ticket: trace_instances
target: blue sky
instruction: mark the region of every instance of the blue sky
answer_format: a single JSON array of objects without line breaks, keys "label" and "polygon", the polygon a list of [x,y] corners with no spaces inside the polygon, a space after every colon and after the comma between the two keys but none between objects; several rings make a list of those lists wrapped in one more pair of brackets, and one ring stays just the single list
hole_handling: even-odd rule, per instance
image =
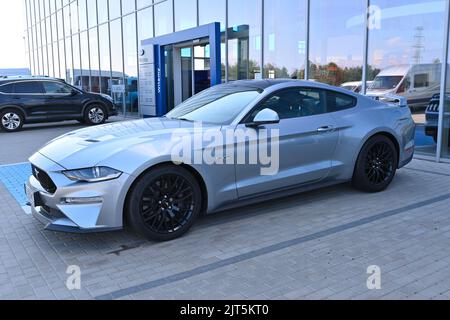
[{"label": "blue sky", "polygon": [[23,36],[24,36],[25,16],[23,2],[22,0],[0,0],[0,38],[2,51],[0,49],[0,68],[29,68],[25,53],[25,48]]}]

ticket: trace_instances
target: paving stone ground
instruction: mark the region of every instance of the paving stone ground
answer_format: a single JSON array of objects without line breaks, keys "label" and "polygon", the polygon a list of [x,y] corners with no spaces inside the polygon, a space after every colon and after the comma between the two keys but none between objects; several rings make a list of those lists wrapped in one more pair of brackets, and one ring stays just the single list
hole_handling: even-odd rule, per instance
[{"label": "paving stone ground", "polygon": [[[346,184],[202,218],[187,236],[169,243],[154,243],[146,241],[129,230],[101,234],[77,235],[44,231],[39,223],[24,213],[21,206],[4,185],[0,184],[0,299],[450,299],[450,166],[416,159],[407,168],[400,170],[390,189],[380,194],[367,194],[356,191]],[[6,141],[27,141],[6,152],[1,148],[0,161],[2,165],[23,162],[46,140],[73,129],[73,125],[41,128],[20,132],[20,138],[0,133],[0,146]],[[67,268],[72,265],[80,266],[82,274],[81,290],[69,291],[66,286]],[[381,290],[367,290],[367,268],[373,264],[381,268]]]}]

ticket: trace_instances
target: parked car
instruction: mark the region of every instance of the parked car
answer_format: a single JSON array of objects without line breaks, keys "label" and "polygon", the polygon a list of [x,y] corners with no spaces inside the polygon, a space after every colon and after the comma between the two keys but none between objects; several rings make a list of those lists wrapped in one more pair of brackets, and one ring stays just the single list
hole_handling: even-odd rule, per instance
[{"label": "parked car", "polygon": [[389,67],[383,70],[377,75],[372,84],[367,91],[367,95],[374,95],[376,96],[393,94],[401,96],[407,99],[410,108],[423,110],[427,105],[433,95],[439,93],[441,80],[442,64],[438,63],[434,64],[401,65]]},{"label": "parked car", "polygon": [[[362,81],[354,81],[356,82],[351,82],[343,83],[341,86],[341,88],[346,89],[353,92],[358,93],[360,93],[362,90]],[[372,85],[373,81],[367,81],[367,87],[369,87]]]},{"label": "parked car", "polygon": [[[380,102],[342,89],[318,83],[294,80],[248,80],[219,85],[206,90],[187,100],[162,118],[152,118],[82,129],[62,136],[52,141],[30,158],[33,174],[25,186],[34,216],[49,230],[72,232],[95,232],[122,229],[125,220],[149,239],[163,241],[175,239],[187,232],[201,214],[209,214],[231,208],[281,197],[304,191],[351,181],[356,188],[368,192],[379,192],[385,190],[393,180],[397,170],[410,162],[414,153],[415,125],[408,107]],[[278,131],[279,153],[272,156],[279,158],[279,170],[271,175],[261,175],[262,164],[229,164],[233,156],[227,157],[227,164],[219,164],[225,158],[217,152],[214,164],[174,160],[173,153],[177,148],[180,139],[172,136],[177,129],[182,129],[182,139],[196,139],[187,152],[211,152],[210,141],[197,141],[202,134],[215,135],[244,132],[249,134],[236,136],[232,143],[216,142],[219,148],[235,147],[234,156],[247,155],[259,141],[256,135],[265,129]]]},{"label": "parked car", "polygon": [[8,132],[12,132],[20,130],[24,124],[33,123],[65,121],[66,120],[76,120],[91,125],[103,124],[108,118],[117,114],[117,110],[109,96],[100,94],[90,93],[84,91],[67,84],[64,80],[46,77],[5,77],[0,79],[0,128]]},{"label": "parked car", "polygon": [[[425,113],[426,117],[425,130],[426,135],[432,137],[437,144],[438,138],[438,124],[439,120],[440,98],[440,94],[434,95],[429,103]],[[444,112],[444,128],[450,128],[450,112],[446,111],[448,112]],[[450,94],[447,94],[446,99],[446,104],[450,103]],[[449,142],[450,140],[450,131],[449,133]]]}]

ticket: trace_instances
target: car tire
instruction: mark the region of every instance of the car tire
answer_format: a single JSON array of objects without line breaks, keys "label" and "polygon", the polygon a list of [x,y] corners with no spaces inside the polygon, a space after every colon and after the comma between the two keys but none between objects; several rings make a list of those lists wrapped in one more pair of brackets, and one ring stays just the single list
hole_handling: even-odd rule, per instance
[{"label": "car tire", "polygon": [[20,131],[22,128],[24,124],[24,118],[21,112],[18,111],[14,109],[8,109],[0,112],[0,128],[4,131],[9,132],[13,132]]},{"label": "car tire", "polygon": [[370,139],[363,147],[360,153],[356,164],[352,183],[355,188],[365,192],[368,192],[372,193],[384,191],[390,185],[394,178],[398,167],[398,156],[396,148],[393,142],[387,137],[379,135]]},{"label": "car tire", "polygon": [[100,125],[105,123],[107,119],[107,115],[106,111],[104,107],[98,104],[92,104],[87,107],[85,111],[85,115],[84,120],[86,124],[91,125]]},{"label": "car tire", "polygon": [[174,240],[184,235],[192,226],[201,214],[202,208],[202,200],[201,189],[197,180],[190,172],[178,166],[165,166],[151,170],[142,176],[135,184],[129,193],[126,208],[126,216],[128,221],[132,228],[150,240],[159,242]]}]

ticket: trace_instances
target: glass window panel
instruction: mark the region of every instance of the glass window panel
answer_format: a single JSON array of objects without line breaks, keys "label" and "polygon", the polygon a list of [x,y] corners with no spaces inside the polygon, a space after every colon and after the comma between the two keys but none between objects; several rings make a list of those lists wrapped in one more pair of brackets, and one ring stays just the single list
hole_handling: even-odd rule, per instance
[{"label": "glass window panel", "polygon": [[99,71],[99,60],[98,41],[97,28],[96,28],[89,30],[89,46],[91,73],[91,91],[94,92],[100,92]]},{"label": "glass window panel", "polygon": [[172,1],[165,1],[154,6],[155,14],[155,35],[158,36],[166,34],[173,32],[173,20]]},{"label": "glass window panel", "polygon": [[70,6],[71,14],[71,25],[72,31],[73,33],[78,32],[79,28],[78,21],[79,16],[78,15],[78,5],[76,1],[74,2],[72,2]]},{"label": "glass window panel", "polygon": [[202,25],[215,22],[219,22],[221,25],[222,31],[225,31],[226,4],[226,0],[215,0],[212,6],[210,0],[199,0],[199,24]]},{"label": "glass window panel", "polygon": [[[120,36],[111,36],[111,55],[112,75],[111,94],[115,104],[123,115],[123,105],[124,101],[123,96],[124,91],[123,76],[123,68],[122,45],[122,41]],[[121,20],[116,20],[111,22],[111,35],[121,35]]]},{"label": "glass window panel", "polygon": [[245,1],[237,0],[228,0],[229,14],[229,23],[228,36],[229,54],[228,59],[229,63],[228,80],[251,79],[255,79],[262,78],[261,71],[261,47],[262,43],[261,38],[262,2],[259,0],[249,0]]},{"label": "glass window panel", "polygon": [[138,99],[137,80],[138,72],[136,38],[136,24],[135,15],[133,14],[123,18],[123,37],[125,77],[125,105],[126,115],[132,116],[136,116],[139,114],[138,105]]},{"label": "glass window panel", "polygon": [[137,0],[137,7],[138,9],[151,5],[153,3],[152,0]]},{"label": "glass window panel", "polygon": [[65,39],[65,43],[66,47],[65,46],[66,52],[66,81],[71,84],[73,84],[73,68],[72,49],[71,38],[69,37]]},{"label": "glass window panel", "polygon": [[372,0],[370,23],[368,61],[370,67],[368,79],[376,81],[369,85],[368,93],[380,95],[391,93],[406,97],[413,113],[413,117],[417,125],[416,134],[416,153],[421,154],[436,155],[437,124],[433,119],[433,112],[425,112],[427,106],[431,104],[432,97],[440,92],[444,32],[445,10],[445,2],[429,0],[398,0],[394,2],[386,0]]},{"label": "glass window panel", "polygon": [[70,6],[65,6],[63,10],[64,14],[64,32],[66,37],[71,35],[71,23],[70,10]]},{"label": "glass window panel", "polygon": [[124,15],[129,13],[135,11],[135,0],[122,0],[122,14]]},{"label": "glass window panel", "polygon": [[365,26],[364,19],[360,20],[357,17],[363,17],[367,10],[365,0],[351,0],[345,1],[331,0],[316,0],[311,2],[311,23],[310,30],[311,34],[310,53],[310,79],[329,84],[339,86],[346,82],[355,81],[362,81],[362,69],[364,52],[364,34]]},{"label": "glass window panel", "polygon": [[178,31],[191,28],[197,26],[197,0],[175,0],[175,31]]},{"label": "glass window panel", "polygon": [[[103,23],[107,21],[108,21],[108,0],[97,0],[98,12],[98,20],[99,24]],[[114,1],[116,0],[111,0]]]},{"label": "glass window panel", "polygon": [[59,52],[60,70],[60,76],[62,79],[66,79],[66,75],[67,73],[66,69],[65,56],[65,44],[64,40],[60,40],[59,43]]},{"label": "glass window panel", "polygon": [[58,33],[58,37],[59,39],[63,39],[64,37],[63,17],[63,13],[62,10],[61,10],[57,12],[57,24],[58,28],[57,29]]},{"label": "glass window panel", "polygon": [[79,35],[77,34],[72,37],[73,57],[73,70],[74,68],[73,75],[73,83],[76,87],[80,88],[82,87],[81,68],[81,55],[80,57]]},{"label": "glass window panel", "polygon": [[81,31],[86,30],[87,28],[87,19],[86,4],[86,0],[78,0],[79,6],[79,27]]},{"label": "glass window panel", "polygon": [[109,34],[108,25],[106,24],[99,27],[100,39],[99,38],[100,50],[100,66],[101,92],[106,94],[111,95],[110,66]]},{"label": "glass window panel", "polygon": [[[274,0],[265,0],[264,41],[264,74],[265,78],[293,78],[304,79],[304,74],[306,58],[306,0],[286,0],[282,1]],[[285,21],[290,23],[280,23],[280,21]]]},{"label": "glass window panel", "polygon": [[138,29],[139,43],[143,40],[148,39],[153,37],[153,9],[154,8],[150,7],[141,11],[138,11],[137,15],[138,23]]},{"label": "glass window panel", "polygon": [[87,10],[88,18],[88,26],[89,28],[93,27],[97,25],[97,9],[96,0],[87,0],[87,6],[88,12]]},{"label": "glass window panel", "polygon": [[116,0],[113,0],[109,1],[109,9],[110,19],[114,19],[120,16],[121,14],[121,10],[120,1]]},{"label": "glass window panel", "polygon": [[87,31],[85,31],[80,33],[80,37],[81,59],[81,79],[83,90],[88,91],[90,91],[90,70],[89,51],[89,47],[88,36]]}]

